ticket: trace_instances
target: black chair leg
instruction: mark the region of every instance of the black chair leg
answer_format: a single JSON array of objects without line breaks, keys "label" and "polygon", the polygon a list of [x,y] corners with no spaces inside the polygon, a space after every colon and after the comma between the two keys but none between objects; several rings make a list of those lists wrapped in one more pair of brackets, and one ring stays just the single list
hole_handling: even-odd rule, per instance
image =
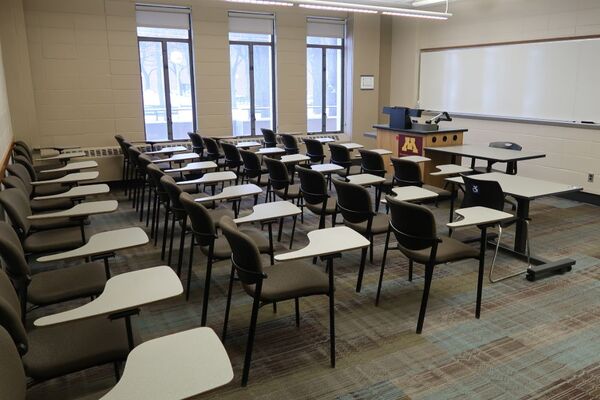
[{"label": "black chair leg", "polygon": [[226,337],[230,310],[232,291],[235,270],[233,265],[231,266],[230,281],[229,279],[228,293],[225,311],[222,334],[221,336],[221,340],[224,344],[225,343]]},{"label": "black chair leg", "polygon": [[279,242],[281,241],[283,226],[284,222],[284,218],[280,218],[279,220],[278,235],[277,241]]},{"label": "black chair leg", "polygon": [[203,302],[202,307],[201,322],[201,326],[206,326],[207,316],[207,309],[208,305],[210,288],[211,280],[212,266],[213,258],[214,244],[210,244],[209,251],[207,258],[207,266],[204,287]]},{"label": "black chair leg", "polygon": [[[153,192],[152,197],[152,208],[148,207],[148,213],[146,223],[147,227],[150,222],[151,231],[150,229],[151,237],[152,238],[153,238],[155,234],[154,232],[156,219],[157,201],[156,194],[157,193]],[[151,224],[150,221],[150,215],[152,215],[151,220]]]},{"label": "black chair leg", "polygon": [[290,238],[290,243],[289,247],[290,251],[292,249],[294,236],[296,226],[297,216],[293,216],[293,225]]},{"label": "black chair leg", "polygon": [[256,285],[255,297],[254,298],[252,310],[251,321],[249,330],[248,335],[244,365],[242,379],[242,386],[244,387],[247,385],[251,360],[254,341],[255,336],[256,326],[260,300],[259,301],[261,281],[259,281]]},{"label": "black chair leg", "polygon": [[409,275],[408,280],[411,281],[413,280],[413,260],[411,259],[409,259]]},{"label": "black chair leg", "polygon": [[359,269],[358,277],[357,281],[356,292],[360,292],[361,290],[363,277],[366,261],[367,252],[367,248],[363,248],[362,250],[361,261]]},{"label": "black chair leg", "polygon": [[299,327],[300,323],[299,303],[299,298],[295,298],[295,313],[296,323],[296,327]]},{"label": "black chair leg", "polygon": [[165,260],[166,245],[168,232],[169,218],[169,208],[166,208],[165,212],[165,216],[163,230],[162,246],[161,253],[161,260]]},{"label": "black chair leg", "polygon": [[140,214],[139,221],[141,222],[143,221],[144,207],[145,199],[146,185],[143,177],[142,175],[141,187],[140,206]]},{"label": "black chair leg", "polygon": [[174,233],[176,218],[175,213],[173,212],[170,231],[170,239],[168,255],[168,265],[171,266],[172,254],[174,238]]},{"label": "black chair leg", "polygon": [[192,233],[191,237],[190,250],[189,254],[188,269],[187,275],[186,290],[186,301],[189,301],[191,284],[192,272],[193,261],[193,257],[195,242],[194,236]]},{"label": "black chair leg", "polygon": [[375,305],[378,306],[380,297],[381,290],[384,271],[389,244],[390,234],[390,230],[388,227],[388,231],[387,231],[385,244],[382,258],[381,267],[378,285],[376,297]]},{"label": "black chair leg", "polygon": [[373,254],[374,242],[373,244],[374,239],[372,235],[370,237],[369,255],[369,259],[371,264],[373,263]]},{"label": "black chair leg", "polygon": [[182,265],[183,261],[183,254],[185,241],[185,237],[187,228],[187,218],[188,217],[184,216],[182,223],[180,238],[178,257],[177,268],[177,272],[178,276],[181,276]]},{"label": "black chair leg", "polygon": [[434,265],[430,263],[425,266],[425,278],[423,294],[420,309],[417,326],[416,333],[419,334],[423,331],[422,330],[426,312],[429,293],[432,279]]}]

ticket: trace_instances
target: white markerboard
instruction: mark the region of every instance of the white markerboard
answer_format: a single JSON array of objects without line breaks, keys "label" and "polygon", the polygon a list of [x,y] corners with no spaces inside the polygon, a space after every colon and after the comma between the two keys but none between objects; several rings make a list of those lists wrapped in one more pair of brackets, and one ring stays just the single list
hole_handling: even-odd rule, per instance
[{"label": "white markerboard", "polygon": [[600,38],[494,45],[477,47],[427,51],[421,52],[420,69],[419,108],[467,114],[516,118],[567,121],[591,121],[600,122]]}]

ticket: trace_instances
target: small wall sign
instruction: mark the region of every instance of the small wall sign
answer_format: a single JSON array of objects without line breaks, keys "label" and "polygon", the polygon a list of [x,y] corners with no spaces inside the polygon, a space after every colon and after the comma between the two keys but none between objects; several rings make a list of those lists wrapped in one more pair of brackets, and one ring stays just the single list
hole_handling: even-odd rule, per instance
[{"label": "small wall sign", "polygon": [[360,89],[363,90],[374,90],[375,86],[375,80],[373,75],[361,75],[360,85]]}]

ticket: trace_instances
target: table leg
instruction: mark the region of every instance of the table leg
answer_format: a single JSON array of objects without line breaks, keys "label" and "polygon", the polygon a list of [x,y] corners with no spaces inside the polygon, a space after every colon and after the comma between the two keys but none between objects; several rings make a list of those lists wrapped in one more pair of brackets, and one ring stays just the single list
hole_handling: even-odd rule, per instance
[{"label": "table leg", "polygon": [[517,198],[517,217],[515,237],[514,246],[515,251],[523,254],[526,250],[527,232],[527,226],[526,222],[529,216],[529,207],[530,203],[528,199]]},{"label": "table leg", "polygon": [[482,291],[484,270],[485,260],[485,254],[487,243],[487,227],[481,227],[480,251],[479,262],[479,266],[477,286],[477,290],[476,309],[475,314],[476,318],[480,318],[481,305]]},{"label": "table leg", "polygon": [[267,222],[268,226],[269,242],[269,248],[271,261],[271,265],[274,265],[274,258],[273,241],[273,237],[272,226],[273,222]]}]

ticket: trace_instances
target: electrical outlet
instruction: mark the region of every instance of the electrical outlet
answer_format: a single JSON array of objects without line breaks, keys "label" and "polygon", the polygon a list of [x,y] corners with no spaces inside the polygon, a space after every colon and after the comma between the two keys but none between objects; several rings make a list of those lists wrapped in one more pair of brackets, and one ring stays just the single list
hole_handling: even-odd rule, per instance
[{"label": "electrical outlet", "polygon": [[594,181],[594,174],[592,173],[588,173],[588,180],[587,178],[588,183],[593,183]]}]

